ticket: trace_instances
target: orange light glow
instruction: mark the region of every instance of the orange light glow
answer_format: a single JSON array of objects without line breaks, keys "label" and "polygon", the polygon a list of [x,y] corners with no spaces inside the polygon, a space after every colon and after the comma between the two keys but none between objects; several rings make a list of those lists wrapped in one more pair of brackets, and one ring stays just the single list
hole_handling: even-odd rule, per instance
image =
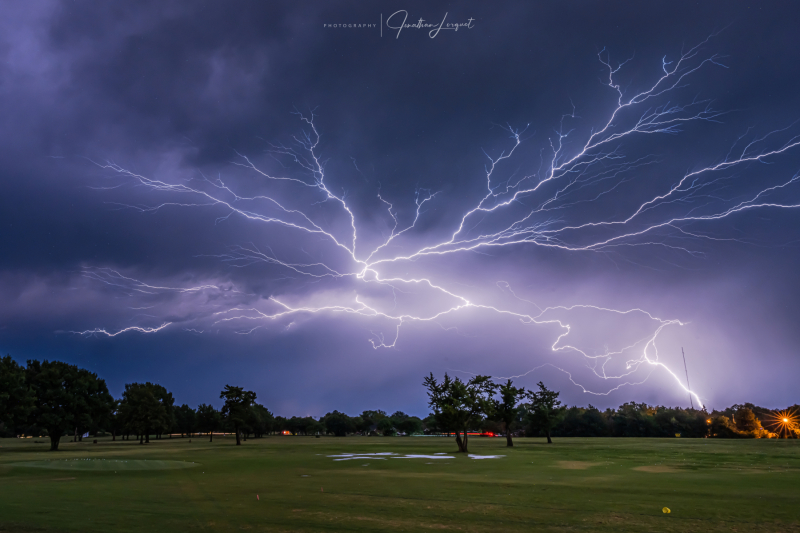
[{"label": "orange light glow", "polygon": [[775,412],[767,423],[775,433],[785,438],[789,438],[791,436],[796,436],[800,428],[799,420],[797,414],[793,411],[786,410]]}]

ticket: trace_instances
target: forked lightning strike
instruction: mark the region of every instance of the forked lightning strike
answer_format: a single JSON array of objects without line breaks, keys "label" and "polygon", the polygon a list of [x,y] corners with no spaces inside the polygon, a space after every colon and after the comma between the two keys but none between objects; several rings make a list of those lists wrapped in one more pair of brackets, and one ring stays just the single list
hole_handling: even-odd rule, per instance
[{"label": "forked lightning strike", "polygon": [[76,331],[72,331],[69,333],[74,333],[86,336],[104,335],[109,337],[113,337],[130,331],[134,331],[142,333],[155,333],[172,324],[169,322],[164,322],[161,326],[155,327],[141,327],[135,326],[124,328],[115,332],[110,332],[104,329],[98,328],[92,330],[88,330],[80,332]]},{"label": "forked lightning strike", "polygon": [[[658,318],[641,309],[618,310],[588,305],[541,307],[516,295],[507,282],[497,282],[498,289],[535,306],[538,312],[531,314],[472,301],[447,285],[447,278],[428,263],[415,263],[431,270],[425,278],[385,273],[385,267],[423,258],[528,244],[573,252],[604,251],[625,246],[661,246],[689,254],[701,253],[678,239],[719,239],[689,228],[692,224],[717,221],[751,209],[796,209],[800,204],[779,198],[800,180],[798,173],[784,181],[752,192],[748,198],[726,198],[724,182],[738,177],[724,172],[735,172],[751,163],[767,163],[800,146],[800,136],[788,134],[789,128],[773,131],[737,148],[745,136],[740,137],[722,161],[678,175],[667,189],[650,194],[618,216],[571,222],[577,207],[608,200],[659,161],[652,155],[626,160],[621,143],[652,135],[675,135],[692,122],[718,122],[724,113],[712,108],[709,101],[695,99],[681,106],[666,99],[688,83],[688,78],[704,68],[724,67],[719,56],[700,56],[710,38],[670,61],[662,60],[660,77],[647,89],[627,97],[617,76],[627,61],[614,66],[604,49],[597,56],[608,72],[606,84],[619,98],[605,121],[573,149],[567,140],[580,134],[565,128],[565,121],[575,120],[575,111],[562,117],[560,125],[547,144],[548,154],[538,171],[514,180],[496,178],[500,166],[521,148],[524,132],[508,127],[512,145],[495,158],[490,156],[485,171],[487,192],[454,221],[444,240],[407,251],[409,238],[400,246],[401,237],[413,234],[428,205],[434,203],[441,193],[417,189],[415,217],[404,228],[394,205],[378,192],[378,205],[391,218],[389,235],[374,247],[361,243],[356,216],[344,193],[336,194],[329,186],[319,151],[320,137],[313,115],[297,114],[307,130],[292,145],[269,145],[272,156],[288,158],[306,174],[302,177],[276,176],[264,171],[243,154],[235,164],[247,168],[268,181],[315,192],[319,199],[311,204],[334,203],[349,228],[345,235],[307,207],[298,207],[277,192],[248,197],[237,194],[221,178],[200,180],[201,186],[173,184],[139,175],[110,162],[100,165],[150,189],[193,197],[191,202],[167,202],[152,206],[126,206],[148,212],[175,206],[222,208],[226,214],[217,221],[234,216],[323,238],[344,254],[348,269],[318,260],[302,263],[279,259],[271,249],[261,250],[254,244],[239,244],[217,257],[239,268],[261,262],[310,279],[349,278],[366,289],[374,286],[390,288],[395,302],[390,310],[357,293],[347,302],[330,305],[295,306],[271,296],[272,312],[238,304],[209,313],[210,324],[258,323],[238,333],[251,333],[264,324],[297,314],[340,313],[387,321],[395,329],[391,339],[376,331],[369,341],[374,349],[396,347],[403,324],[433,321],[469,308],[498,314],[529,324],[557,326],[561,330],[550,350],[580,354],[595,377],[618,382],[609,391],[591,391],[573,379],[573,372],[558,368],[586,393],[607,394],[623,386],[643,383],[657,367],[672,375],[676,384],[703,404],[659,358],[656,342],[663,329],[682,322]],[[570,313],[578,309],[629,316],[645,316],[652,324],[651,333],[625,348],[595,355],[565,342],[572,328],[566,320],[547,316],[557,312]],[[189,288],[155,287],[108,269],[86,269],[86,277],[132,292],[144,293],[222,291],[218,285],[205,285]],[[420,287],[451,303],[438,310],[425,313],[396,312],[397,294],[402,288]],[[156,333],[171,324],[165,323],[158,327],[129,327],[112,334],[100,328],[80,333],[114,336],[129,331]],[[622,372],[607,372],[606,367],[611,358],[634,352]],[[641,368],[650,368],[643,380],[629,380]]]}]

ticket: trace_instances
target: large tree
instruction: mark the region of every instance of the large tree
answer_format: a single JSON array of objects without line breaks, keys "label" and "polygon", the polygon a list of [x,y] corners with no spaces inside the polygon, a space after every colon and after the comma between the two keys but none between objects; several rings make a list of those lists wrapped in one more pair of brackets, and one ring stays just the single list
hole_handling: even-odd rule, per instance
[{"label": "large tree", "polygon": [[109,393],[105,381],[98,378],[96,374],[69,364],[56,361],[50,362],[28,361],[26,372],[28,382],[36,398],[34,417],[35,423],[47,429],[51,442],[51,450],[56,451],[62,436],[73,430],[77,434],[90,427],[94,420],[100,420],[107,416],[113,407],[113,399]]},{"label": "large tree", "polygon": [[246,391],[241,387],[233,387],[227,384],[220,395],[220,398],[225,398],[225,402],[221,412],[223,416],[227,418],[230,424],[234,426],[236,437],[236,445],[241,445],[241,440],[240,432],[242,426],[246,424],[247,419],[250,408],[256,400],[256,393],[252,391]]},{"label": "large tree", "polygon": [[485,414],[491,410],[490,398],[496,386],[491,381],[489,376],[475,376],[465,383],[459,378],[451,379],[446,373],[442,382],[437,382],[432,373],[424,381],[424,385],[428,389],[429,405],[433,410],[438,424],[446,431],[453,431],[456,435],[456,442],[460,453],[468,453],[468,430],[479,425]]},{"label": "large tree", "polygon": [[326,427],[320,421],[316,420],[311,417],[307,417],[310,419],[309,423],[306,427],[306,434],[309,435],[320,435],[320,434],[324,435],[326,431]]},{"label": "large tree", "polygon": [[127,427],[134,430],[139,436],[140,444],[148,443],[151,430],[167,426],[171,421],[165,404],[161,399],[161,387],[148,382],[143,384],[139,383],[126,384],[118,412]]},{"label": "large tree", "polygon": [[738,430],[742,432],[754,432],[761,429],[761,423],[750,408],[745,407],[741,407],[736,411],[735,418],[735,423]]},{"label": "large tree", "polygon": [[344,413],[334,410],[334,411],[326,414],[320,421],[325,427],[328,433],[332,433],[336,436],[345,436],[349,433],[354,432],[357,428],[357,421],[353,419]]},{"label": "large tree", "polygon": [[[318,432],[325,433],[325,427],[312,417],[311,416],[303,417],[298,417],[294,416],[290,419],[284,420],[281,427],[291,432],[292,435],[296,435],[300,434],[307,435],[312,435]],[[278,429],[277,423],[273,422],[272,428]]]},{"label": "large tree", "polygon": [[255,403],[250,409],[247,420],[247,425],[252,431],[255,437],[258,438],[262,437],[271,431],[274,423],[274,417],[268,409],[262,405]]},{"label": "large tree", "polygon": [[175,427],[182,437],[186,435],[190,436],[197,430],[197,415],[196,411],[186,404],[185,404],[173,409],[173,411],[175,422]]},{"label": "large tree", "polygon": [[415,416],[410,416],[399,421],[396,426],[397,430],[407,435],[420,434],[423,430],[423,424],[421,419]]},{"label": "large tree", "polygon": [[25,368],[14,361],[8,354],[0,360],[0,431],[7,427],[12,431],[19,426],[23,426],[29,421],[29,417],[35,406],[35,396],[26,378]]},{"label": "large tree", "polygon": [[441,433],[443,430],[440,425],[436,418],[435,413],[430,413],[423,421],[423,431],[429,434]]},{"label": "large tree", "polygon": [[394,436],[397,432],[397,430],[393,419],[388,417],[382,419],[378,421],[376,428],[383,436]]},{"label": "large tree", "polygon": [[711,426],[711,436],[721,438],[737,438],[742,437],[742,433],[738,431],[734,422],[729,418],[725,416],[717,416],[712,419]]},{"label": "large tree", "polygon": [[[422,432],[422,420],[417,417],[409,415],[401,411],[397,411],[388,418],[391,424],[389,435],[398,432],[408,435]],[[380,423],[378,428],[381,429]],[[384,432],[384,436],[388,433]]]},{"label": "large tree", "polygon": [[565,410],[558,399],[559,393],[548,389],[541,381],[537,384],[539,391],[530,391],[528,395],[531,401],[530,410],[528,416],[529,421],[533,428],[545,433],[548,444],[552,443],[551,436],[551,432],[561,419]]},{"label": "large tree", "polygon": [[497,391],[500,397],[492,399],[491,419],[503,423],[505,430],[507,442],[507,447],[513,447],[512,432],[512,427],[517,421],[521,408],[518,404],[522,398],[526,397],[526,389],[514,387],[510,378],[506,383],[498,386]]},{"label": "large tree", "polygon": [[302,417],[292,416],[291,418],[286,420],[283,424],[288,431],[293,435],[304,434],[306,433],[306,428],[310,422],[309,417]]},{"label": "large tree", "polygon": [[118,434],[122,435],[124,427],[124,421],[120,412],[120,400],[114,400],[107,418],[105,429],[112,433],[112,441],[115,441]]},{"label": "large tree", "polygon": [[360,431],[365,435],[369,435],[371,431],[376,431],[378,425],[381,420],[387,418],[387,414],[381,410],[365,410],[360,414],[361,424],[356,429]]},{"label": "large tree", "polygon": [[164,414],[163,418],[158,419],[157,424],[152,428],[155,432],[157,439],[160,439],[163,433],[170,430],[175,424],[174,401],[172,393],[168,392],[166,388],[161,385],[147,382],[145,385],[149,387],[158,401],[164,406]]},{"label": "large tree", "polygon": [[200,404],[197,409],[197,424],[200,431],[207,432],[210,436],[209,441],[213,443],[213,432],[219,428],[221,424],[221,417],[220,412],[215,409],[212,405],[204,404]]}]

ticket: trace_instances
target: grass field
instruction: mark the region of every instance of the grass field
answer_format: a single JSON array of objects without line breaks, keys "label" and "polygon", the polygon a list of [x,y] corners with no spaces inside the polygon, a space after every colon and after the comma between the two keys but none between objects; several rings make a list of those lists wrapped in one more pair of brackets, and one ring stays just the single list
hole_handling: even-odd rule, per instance
[{"label": "grass field", "polygon": [[[447,529],[466,531],[800,531],[800,441],[667,439],[558,439],[550,446],[541,439],[517,439],[514,449],[505,449],[505,438],[472,438],[469,450],[475,454],[503,454],[502,458],[476,460],[454,454],[455,442],[446,438],[272,437],[247,441],[237,448],[232,438],[216,438],[212,445],[204,438],[163,439],[141,447],[136,441],[62,443],[60,452],[47,452],[49,444],[26,439],[0,439],[0,531],[211,531],[409,531]],[[327,455],[380,453],[392,452],[399,455],[337,461]],[[430,455],[447,453],[455,458],[394,458],[407,454]]]}]

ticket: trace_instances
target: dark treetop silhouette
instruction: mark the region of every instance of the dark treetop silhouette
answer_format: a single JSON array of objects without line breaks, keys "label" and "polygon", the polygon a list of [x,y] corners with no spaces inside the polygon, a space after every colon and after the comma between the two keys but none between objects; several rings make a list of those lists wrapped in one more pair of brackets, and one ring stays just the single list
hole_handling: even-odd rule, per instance
[{"label": "dark treetop silhouette", "polygon": [[465,383],[458,377],[452,380],[446,372],[441,383],[437,382],[432,373],[424,379],[424,385],[428,389],[429,405],[433,410],[438,424],[446,431],[452,431],[456,433],[456,442],[460,453],[468,453],[468,431],[479,425],[485,413],[491,411],[491,396],[495,387],[488,376],[475,376]]},{"label": "dark treetop silhouette", "polygon": [[249,409],[256,400],[256,393],[251,391],[246,391],[241,387],[226,385],[220,394],[220,398],[225,398],[225,403],[221,412],[234,427],[236,436],[236,444],[240,446],[241,442],[240,428],[245,424]]}]

